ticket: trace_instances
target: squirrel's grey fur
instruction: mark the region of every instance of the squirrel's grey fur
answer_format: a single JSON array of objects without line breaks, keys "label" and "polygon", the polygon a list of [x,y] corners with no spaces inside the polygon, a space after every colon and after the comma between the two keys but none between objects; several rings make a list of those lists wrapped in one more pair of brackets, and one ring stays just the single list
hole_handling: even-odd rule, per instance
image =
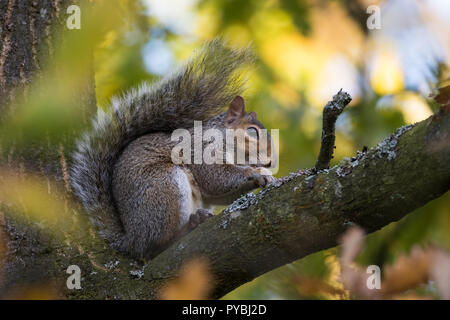
[{"label": "squirrel's grey fur", "polygon": [[253,59],[248,49],[230,49],[220,40],[216,39],[207,43],[175,72],[153,85],[144,84],[138,90],[132,90],[121,96],[112,99],[109,108],[105,111],[99,108],[97,116],[93,121],[93,128],[78,141],[71,168],[71,182],[75,195],[79,198],[94,224],[98,228],[101,235],[114,247],[118,247],[124,235],[124,230],[112,198],[111,186],[113,166],[123,149],[132,141],[145,134],[153,132],[168,132],[178,128],[187,128],[193,126],[193,120],[206,120],[220,113],[231,100],[242,92],[244,80],[238,70]]},{"label": "squirrel's grey fur", "polygon": [[[223,133],[228,129],[253,130],[252,141],[259,141],[257,131],[264,129],[255,112],[246,113],[243,98],[239,96],[243,89],[244,79],[238,70],[253,58],[247,49],[235,50],[228,48],[219,40],[213,40],[207,44],[176,72],[152,86],[144,85],[112,100],[111,105],[106,111],[99,110],[92,129],[78,143],[72,160],[71,181],[74,192],[78,197],[102,236],[116,249],[137,258],[152,258],[178,238],[184,235],[213,214],[209,209],[213,205],[230,203],[239,196],[258,187],[263,187],[273,179],[262,164],[252,167],[247,161],[241,165],[230,163],[197,164],[185,163],[177,165],[172,161],[171,154],[174,144],[171,140],[172,130],[186,127],[192,136],[194,120],[203,121],[204,127],[220,129]],[[246,142],[234,146],[248,152]],[[223,112],[226,105],[229,110]]]}]

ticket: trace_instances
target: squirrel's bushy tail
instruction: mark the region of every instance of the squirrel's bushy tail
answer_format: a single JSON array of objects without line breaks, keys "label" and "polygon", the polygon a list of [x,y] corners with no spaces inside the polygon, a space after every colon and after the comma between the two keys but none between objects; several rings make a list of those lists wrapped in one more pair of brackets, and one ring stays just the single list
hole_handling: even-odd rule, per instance
[{"label": "squirrel's bushy tail", "polygon": [[207,43],[175,72],[153,85],[143,85],[137,89],[112,99],[110,107],[106,111],[98,110],[98,115],[93,121],[93,128],[80,139],[72,159],[71,174],[71,182],[75,194],[81,201],[102,236],[114,246],[119,246],[124,233],[119,216],[114,207],[111,188],[113,166],[124,147],[139,136],[152,132],[163,132],[193,125],[193,120],[206,120],[218,114],[237,95],[242,93],[244,79],[238,70],[253,59],[248,49],[230,49],[220,40],[216,39]]}]

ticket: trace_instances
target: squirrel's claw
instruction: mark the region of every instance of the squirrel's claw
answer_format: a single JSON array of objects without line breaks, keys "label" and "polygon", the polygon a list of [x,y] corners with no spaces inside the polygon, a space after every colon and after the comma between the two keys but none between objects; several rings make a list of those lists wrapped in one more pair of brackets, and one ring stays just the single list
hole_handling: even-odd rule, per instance
[{"label": "squirrel's claw", "polygon": [[276,180],[276,178],[272,176],[271,171],[263,167],[258,167],[253,170],[252,174],[249,178],[254,181],[255,185],[258,189],[260,187],[262,188],[268,185],[274,181]]}]

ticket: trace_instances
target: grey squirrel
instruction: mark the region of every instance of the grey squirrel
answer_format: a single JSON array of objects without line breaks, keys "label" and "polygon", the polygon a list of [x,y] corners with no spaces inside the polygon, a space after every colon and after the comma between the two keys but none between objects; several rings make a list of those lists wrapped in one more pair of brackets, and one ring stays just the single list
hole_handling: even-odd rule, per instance
[{"label": "grey squirrel", "polygon": [[[112,99],[110,108],[106,112],[99,109],[97,117],[93,121],[93,128],[79,140],[72,158],[71,173],[71,183],[75,194],[80,200],[100,234],[116,249],[135,258],[152,258],[172,243],[212,215],[211,206],[229,204],[241,195],[268,184],[274,179],[266,167],[273,166],[273,162],[265,165],[205,164],[189,164],[175,165],[170,157],[174,143],[171,139],[171,132],[181,127],[192,131],[194,120],[203,121],[203,128],[230,129],[242,129],[247,132],[245,143],[237,144],[236,148],[247,148],[249,139],[258,139],[258,134],[264,127],[257,119],[255,112],[247,113],[241,96],[244,81],[240,69],[253,59],[248,49],[230,49],[219,39],[207,43],[175,72],[151,86],[145,84],[118,97]],[[269,141],[268,148],[272,159],[276,155]]]}]

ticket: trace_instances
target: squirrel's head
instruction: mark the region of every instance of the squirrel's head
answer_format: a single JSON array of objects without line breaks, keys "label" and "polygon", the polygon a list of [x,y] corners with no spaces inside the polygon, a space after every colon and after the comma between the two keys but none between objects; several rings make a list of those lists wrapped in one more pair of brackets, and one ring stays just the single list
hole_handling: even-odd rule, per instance
[{"label": "squirrel's head", "polygon": [[[274,144],[271,136],[262,123],[258,121],[256,112],[246,113],[244,99],[240,96],[236,96],[230,104],[224,118],[224,126],[227,131],[232,132],[234,136],[232,139],[227,139],[226,146],[234,149],[234,163],[238,165],[250,165],[260,167],[274,168],[277,164]],[[245,154],[245,160],[241,156]],[[239,159],[239,154],[242,158]]]}]

